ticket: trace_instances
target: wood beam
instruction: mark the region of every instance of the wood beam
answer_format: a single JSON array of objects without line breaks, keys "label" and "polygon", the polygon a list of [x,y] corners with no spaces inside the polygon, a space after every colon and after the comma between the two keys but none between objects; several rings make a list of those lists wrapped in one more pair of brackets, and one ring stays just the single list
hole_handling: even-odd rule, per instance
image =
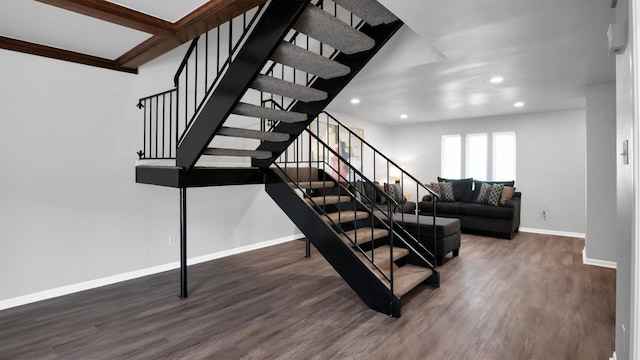
[{"label": "wood beam", "polygon": [[211,0],[184,17],[175,24],[175,34],[168,36],[155,36],[142,43],[115,60],[119,66],[130,68],[136,68],[172,50],[185,43],[210,30],[259,5],[266,3],[266,0]]},{"label": "wood beam", "polygon": [[130,68],[121,66],[111,60],[89,55],[38,44],[28,42],[20,40],[0,36],[0,48],[20,52],[61,60],[119,71],[130,73],[137,73],[137,68]]},{"label": "wood beam", "polygon": [[172,35],[175,31],[175,27],[173,23],[160,19],[150,15],[127,8],[104,0],[36,0],[40,2],[51,5],[78,13],[147,33],[158,35]]},{"label": "wood beam", "polygon": [[137,73],[137,68],[206,32],[259,5],[265,4],[267,0],[210,0],[177,22],[173,23],[103,0],[36,0],[36,1],[72,11],[133,29],[145,32],[153,35],[148,39],[114,60],[105,59],[71,51],[4,37],[0,37],[0,48],[83,64],[132,73]]}]

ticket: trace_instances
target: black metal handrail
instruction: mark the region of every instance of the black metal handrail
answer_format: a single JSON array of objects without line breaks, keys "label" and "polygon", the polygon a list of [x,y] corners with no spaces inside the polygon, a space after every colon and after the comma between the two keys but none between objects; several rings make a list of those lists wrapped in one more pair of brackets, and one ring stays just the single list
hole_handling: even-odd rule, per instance
[{"label": "black metal handrail", "polygon": [[[423,254],[433,257],[435,263],[435,254],[430,251],[394,220],[392,215],[395,208],[399,204],[385,192],[377,188],[375,184],[345,159],[334,149],[324,142],[315,134],[307,129],[305,137],[299,137],[281,156],[275,163],[280,169],[280,164],[284,165],[286,171],[288,164],[294,164],[296,168],[296,177],[300,175],[300,164],[309,164],[303,169],[308,169],[310,180],[315,164],[315,169],[322,169],[325,177],[329,168],[336,178],[330,178],[339,185],[338,196],[342,196],[343,192],[354,200],[360,206],[352,208],[355,211],[365,209],[370,212],[373,232],[375,218],[382,222],[389,233],[388,242],[390,246],[390,258],[392,263],[393,245],[394,238],[398,239],[432,270],[436,268]],[[386,209],[381,209],[363,190],[350,186],[352,181],[341,173],[342,164],[349,168],[349,173],[353,172],[379,196],[385,198],[389,203]],[[357,239],[348,238],[350,242],[373,263],[375,245],[369,254],[359,246]],[[311,143],[313,139],[318,147],[322,146],[323,157],[315,159],[311,156],[312,148]],[[390,263],[389,276],[375,265],[375,267],[391,284],[392,289],[393,267]],[[321,214],[325,213],[323,206],[314,202],[310,195],[300,188],[305,197],[310,199],[317,208],[322,209]],[[337,168],[325,160],[331,157],[337,159]],[[339,229],[341,234],[347,235],[338,224],[331,222],[335,229]],[[384,215],[384,220],[377,216],[372,216],[376,213]],[[301,140],[308,137],[309,141],[305,143]],[[340,212],[341,201],[337,205]],[[349,184],[348,188],[340,184]],[[310,154],[305,158],[302,154]]]},{"label": "black metal handrail", "polygon": [[[366,182],[369,186],[373,186],[373,190],[385,197],[386,201],[390,202],[393,206],[389,206],[389,208],[394,208],[398,207],[399,203],[385,192],[378,189],[373,182],[364,175],[361,171],[357,169],[346,159],[339,153],[333,149],[309,129],[307,127],[306,131],[316,142],[316,144],[321,145],[330,151],[332,155],[337,157],[339,163],[341,162],[348,166],[360,180]],[[437,254],[436,227],[436,215],[435,202],[433,202],[434,206],[433,210],[432,221],[434,248],[433,252],[425,246],[406,230],[404,224],[405,222],[404,217],[405,213],[401,212],[401,224],[397,224],[396,229],[400,229],[408,238],[413,240],[422,251],[435,259],[435,254]],[[420,219],[417,215],[417,237],[420,238]],[[390,222],[396,223],[390,215],[389,217]],[[344,179],[350,182],[354,179]],[[381,210],[378,206],[377,210]],[[342,175],[338,172],[341,177]]]},{"label": "black metal handrail", "polygon": [[[188,130],[196,116],[229,67],[235,55],[261,14],[265,4],[263,4],[228,21],[192,40],[173,78],[175,88],[157,94],[141,98],[137,105],[139,109],[144,109],[143,134],[143,147],[138,153],[139,159],[175,159],[178,145]],[[224,30],[228,36],[228,44],[226,52],[221,51],[221,35]],[[214,45],[209,42],[210,34],[217,39]],[[215,54],[210,54],[210,49],[215,45]],[[241,31],[234,30],[234,26],[241,27]],[[204,48],[203,55],[199,51],[200,47]]]}]

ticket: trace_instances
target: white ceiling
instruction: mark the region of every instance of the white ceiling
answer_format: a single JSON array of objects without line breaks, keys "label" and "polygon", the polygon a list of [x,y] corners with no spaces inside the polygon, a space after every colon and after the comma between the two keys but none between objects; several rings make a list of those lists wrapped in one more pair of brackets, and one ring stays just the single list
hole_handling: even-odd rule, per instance
[{"label": "white ceiling", "polygon": [[208,1],[209,0],[182,0],[178,1],[174,0],[110,0],[110,2],[165,20],[173,23],[176,22],[182,18]]},{"label": "white ceiling", "polygon": [[[585,107],[585,85],[615,81],[615,60],[607,56],[607,28],[613,17],[610,0],[379,0],[407,24],[382,50],[330,105],[329,109],[366,120],[392,124],[499,115],[523,112],[580,109]],[[31,0],[1,0],[0,5],[0,35],[114,60],[152,35],[106,22]],[[176,21],[203,4],[206,0],[113,0],[112,2],[172,22]],[[504,83],[494,85],[487,81],[496,74],[505,77]],[[348,102],[353,96],[362,99],[358,106]],[[523,108],[513,108],[514,101],[526,102]],[[402,113],[409,115],[405,121],[399,118]]]},{"label": "white ceiling", "polygon": [[[394,124],[547,111],[585,108],[585,85],[615,81],[615,59],[608,57],[607,29],[614,16],[610,0],[458,0],[454,1],[434,0],[379,0],[407,24],[328,108],[366,120]],[[491,77],[497,75],[504,77],[504,82],[495,85],[488,82]],[[349,100],[356,97],[362,100],[359,105],[351,105]],[[518,109],[512,105],[518,100],[526,105]],[[406,120],[400,119],[402,113],[409,115]]]}]

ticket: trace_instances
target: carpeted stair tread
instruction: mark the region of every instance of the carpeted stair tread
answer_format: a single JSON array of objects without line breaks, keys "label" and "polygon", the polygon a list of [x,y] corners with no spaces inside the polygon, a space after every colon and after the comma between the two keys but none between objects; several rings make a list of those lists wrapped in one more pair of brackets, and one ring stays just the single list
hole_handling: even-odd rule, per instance
[{"label": "carpeted stair tread", "polygon": [[[332,188],[335,186],[335,182],[331,181],[304,181],[302,182],[298,182],[297,185],[298,186],[303,189],[315,189]],[[296,187],[296,183],[289,183],[290,186],[295,187]]]},{"label": "carpeted stair tread", "polygon": [[257,118],[266,119],[288,123],[307,121],[308,115],[306,114],[286,111],[268,108],[246,103],[238,103],[233,112],[234,114],[248,116]]},{"label": "carpeted stair tread", "polygon": [[249,157],[259,159],[267,159],[271,158],[272,154],[271,152],[259,150],[230,149],[220,148],[207,148],[203,153],[203,155],[225,156],[242,157]]},{"label": "carpeted stair tread", "polygon": [[376,0],[334,0],[334,2],[352,13],[362,19],[370,25],[375,26],[382,24],[387,24],[398,20],[398,18]]},{"label": "carpeted stair tread", "polygon": [[269,93],[294,99],[305,102],[321,101],[327,99],[327,93],[323,91],[297,84],[287,81],[264,75],[259,75],[257,77],[251,86],[251,88]]},{"label": "carpeted stair tread", "polygon": [[[391,247],[387,245],[383,245],[374,249],[373,256],[373,263],[380,268],[384,270],[389,269],[390,265],[389,259]],[[397,260],[409,254],[409,249],[393,246],[393,261]],[[371,257],[371,252],[367,250],[367,256]]]},{"label": "carpeted stair tread", "polygon": [[385,229],[373,228],[366,227],[364,228],[360,228],[353,230],[347,231],[343,234],[339,234],[340,239],[347,245],[351,247],[356,243],[359,245],[367,243],[377,239],[383,238],[388,236],[389,231]]},{"label": "carpeted stair tread", "polygon": [[406,264],[393,272],[394,284],[394,294],[398,297],[400,297],[407,293],[430,277],[434,272],[430,269],[410,264]]},{"label": "carpeted stair tread", "polygon": [[230,127],[222,127],[217,134],[225,136],[256,139],[275,142],[283,142],[289,140],[290,136],[289,134],[274,132],[256,130]]},{"label": "carpeted stair tread", "polygon": [[375,41],[366,35],[348,25],[339,19],[314,5],[309,5],[293,27],[294,29],[307,35],[346,54],[352,54],[368,50],[375,46]]},{"label": "carpeted stair tread", "polygon": [[319,196],[305,199],[305,202],[311,206],[320,206],[348,202],[353,199],[349,196],[344,196],[333,195],[329,196]]},{"label": "carpeted stair tread", "polygon": [[330,219],[333,223],[337,224],[349,222],[356,220],[365,219],[369,217],[369,212],[363,211],[358,211],[349,210],[345,211],[332,213],[327,214],[327,217],[323,217],[326,223],[331,224]]},{"label": "carpeted stair tread", "polygon": [[272,56],[272,60],[284,65],[289,66],[307,73],[312,74],[324,79],[330,79],[340,77],[350,73],[350,68],[337,62],[287,42],[282,42]]}]

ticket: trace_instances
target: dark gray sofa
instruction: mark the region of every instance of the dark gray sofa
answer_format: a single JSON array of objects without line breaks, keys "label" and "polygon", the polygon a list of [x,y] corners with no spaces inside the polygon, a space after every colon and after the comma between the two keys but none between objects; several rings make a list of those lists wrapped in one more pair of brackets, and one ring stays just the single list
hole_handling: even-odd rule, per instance
[{"label": "dark gray sofa", "polygon": [[[438,178],[438,181],[452,182],[455,201],[436,201],[436,216],[459,219],[462,232],[471,232],[495,235],[510,239],[518,232],[520,223],[521,201],[521,192],[514,192],[513,197],[498,206],[476,202],[482,183],[501,184],[508,186],[514,186],[513,182],[484,182],[471,179],[454,179],[456,180]],[[419,215],[433,215],[433,204],[431,196],[426,195],[418,205]]]}]

